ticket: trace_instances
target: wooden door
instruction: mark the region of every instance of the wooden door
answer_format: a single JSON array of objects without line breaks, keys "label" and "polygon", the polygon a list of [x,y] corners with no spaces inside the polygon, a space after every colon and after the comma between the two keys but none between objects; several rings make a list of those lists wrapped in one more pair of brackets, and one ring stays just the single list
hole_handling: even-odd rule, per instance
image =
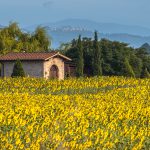
[{"label": "wooden door", "polygon": [[55,65],[53,65],[50,69],[50,78],[53,79],[57,79],[58,77],[58,67]]}]

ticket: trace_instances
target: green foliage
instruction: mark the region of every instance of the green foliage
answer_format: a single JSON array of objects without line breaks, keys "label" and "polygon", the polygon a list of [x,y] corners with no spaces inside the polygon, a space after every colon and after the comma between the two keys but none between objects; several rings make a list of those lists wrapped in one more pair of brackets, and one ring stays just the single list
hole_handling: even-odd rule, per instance
[{"label": "green foliage", "polygon": [[70,45],[68,49],[67,50],[66,46],[61,50],[60,51],[61,53],[69,57],[73,60],[74,63],[77,63],[78,52],[77,45],[78,41],[74,39],[73,39],[71,43],[72,44],[68,44]]},{"label": "green foliage", "polygon": [[25,73],[23,69],[21,61],[19,59],[17,60],[16,61],[14,65],[13,72],[11,76],[12,77],[25,77]]},{"label": "green foliage", "polygon": [[143,64],[142,59],[138,58],[135,54],[131,54],[129,61],[131,62],[129,62],[132,67],[133,71],[134,72],[136,77],[139,78],[140,78],[142,70]]},{"label": "green foliage", "polygon": [[4,28],[0,30],[0,54],[5,54],[9,52],[39,52],[44,51],[44,52],[49,50],[50,42],[50,41],[45,29],[41,27],[39,27],[34,31],[36,32],[30,33],[26,33],[22,31],[19,27],[17,23],[10,23],[9,26]]},{"label": "green foliage", "polygon": [[149,53],[150,53],[150,45],[147,43],[144,44],[140,47],[143,48]]},{"label": "green foliage", "polygon": [[143,69],[141,76],[141,78],[150,78],[150,74],[147,69],[146,67],[145,69]]},{"label": "green foliage", "polygon": [[104,75],[112,75],[114,71],[113,70],[111,65],[113,58],[113,54],[111,46],[111,44],[108,40],[104,39],[102,39],[100,43],[101,48],[102,52],[102,71]]},{"label": "green foliage", "polygon": [[[110,75],[117,76],[125,76],[138,77],[138,78],[142,76],[143,70],[142,68],[147,68],[147,70],[150,70],[150,57],[146,50],[143,48],[134,49],[134,48],[128,46],[128,44],[115,41],[110,41],[106,39],[102,39],[98,42],[98,36],[96,32],[95,35],[94,40],[90,38],[85,37],[81,39],[83,49],[84,69],[84,73],[87,77],[88,76],[98,75],[97,70],[94,68],[98,67],[102,69],[102,74],[105,76],[112,76]],[[78,40],[73,39],[71,44],[69,42],[63,54],[71,58],[76,64],[78,60],[78,51],[77,46]],[[100,64],[100,65],[93,66],[94,63]]]},{"label": "green foliage", "polygon": [[32,38],[33,38],[33,41],[36,40],[39,42],[39,46],[41,51],[46,50],[44,51],[48,51],[50,43],[48,35],[46,32],[45,28],[41,27],[37,27],[37,29],[36,29],[34,34]]},{"label": "green foliage", "polygon": [[83,75],[84,64],[83,55],[83,49],[82,45],[81,36],[79,36],[77,44],[77,56],[76,69],[76,74],[78,77],[82,77]]},{"label": "green foliage", "polygon": [[130,66],[129,62],[127,58],[125,58],[123,71],[125,76],[130,77],[135,77],[135,74],[133,70],[131,64]]},{"label": "green foliage", "polygon": [[63,54],[65,54],[68,50],[68,49],[72,48],[72,44],[70,43],[63,43],[59,46],[59,50],[56,50],[62,53]]},{"label": "green foliage", "polygon": [[93,68],[93,75],[96,76],[101,76],[102,74],[102,64],[101,55],[101,51],[99,45],[97,32],[95,30],[95,34],[93,44],[93,64],[92,62]]},{"label": "green foliage", "polygon": [[142,63],[143,67],[142,65],[143,70],[142,69],[142,73],[145,68],[147,68],[147,70],[150,70],[150,56],[147,51],[147,50],[143,48],[136,49],[136,53],[135,51],[136,56],[142,60]]},{"label": "green foliage", "polygon": [[93,42],[91,38],[87,38],[85,36],[82,40],[83,50],[84,66],[84,74],[86,74],[88,76],[92,76],[93,74],[93,68],[92,63],[93,57],[92,59],[93,53]]}]

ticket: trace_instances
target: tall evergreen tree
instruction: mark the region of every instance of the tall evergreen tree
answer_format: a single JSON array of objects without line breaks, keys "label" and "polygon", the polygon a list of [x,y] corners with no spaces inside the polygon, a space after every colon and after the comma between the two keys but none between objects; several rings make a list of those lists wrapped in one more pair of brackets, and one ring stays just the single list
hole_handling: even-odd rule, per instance
[{"label": "tall evergreen tree", "polygon": [[92,72],[93,69],[91,68],[93,67],[92,64],[92,59],[94,58],[91,57],[93,53],[92,48],[93,50],[93,40],[91,38],[87,38],[85,37],[83,38],[82,39],[83,51],[84,65],[84,74],[86,74],[86,76],[92,76],[93,75]]},{"label": "tall evergreen tree", "polygon": [[21,61],[18,59],[17,59],[14,65],[13,71],[11,77],[25,77],[25,73],[23,69]]},{"label": "tall evergreen tree", "polygon": [[93,44],[93,74],[94,76],[98,75],[96,76],[101,76],[102,74],[102,65],[101,54],[101,50],[99,45],[97,32],[95,30],[95,34]]},{"label": "tall evergreen tree", "polygon": [[102,69],[103,75],[109,75],[109,76],[113,74],[113,69],[111,65],[112,65],[113,55],[113,53],[111,47],[110,41],[106,39],[101,39],[100,43],[102,55]]},{"label": "tall evergreen tree", "polygon": [[76,64],[77,62],[76,67],[76,75],[79,77],[83,76],[84,63],[83,54],[83,48],[81,38],[81,36],[79,36],[77,44],[77,60]]}]

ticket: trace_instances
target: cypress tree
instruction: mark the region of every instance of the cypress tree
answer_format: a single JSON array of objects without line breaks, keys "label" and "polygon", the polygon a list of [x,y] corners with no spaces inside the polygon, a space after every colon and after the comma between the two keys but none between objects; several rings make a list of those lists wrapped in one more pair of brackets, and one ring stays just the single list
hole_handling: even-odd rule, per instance
[{"label": "cypress tree", "polygon": [[127,58],[125,58],[124,65],[124,72],[125,76],[130,77],[135,77],[135,74],[133,70],[131,64],[130,66],[129,62]]},{"label": "cypress tree", "polygon": [[76,64],[77,62],[76,67],[76,73],[77,77],[79,77],[83,76],[84,63],[83,56],[83,48],[81,38],[81,36],[79,36],[77,44],[77,59]]},{"label": "cypress tree", "polygon": [[101,76],[102,74],[102,65],[101,54],[101,50],[99,45],[97,32],[95,30],[95,34],[93,44],[93,75],[96,76]]},{"label": "cypress tree", "polygon": [[150,74],[147,69],[146,67],[145,69],[143,69],[141,76],[141,78],[150,78]]},{"label": "cypress tree", "polygon": [[25,73],[22,66],[21,61],[18,59],[17,59],[14,65],[13,71],[11,75],[11,77],[25,77]]}]

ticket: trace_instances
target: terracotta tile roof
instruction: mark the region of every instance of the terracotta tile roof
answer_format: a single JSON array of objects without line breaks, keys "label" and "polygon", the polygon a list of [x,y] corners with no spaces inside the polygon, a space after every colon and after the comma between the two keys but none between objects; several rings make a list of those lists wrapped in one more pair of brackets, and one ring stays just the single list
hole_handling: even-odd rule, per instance
[{"label": "terracotta tile roof", "polygon": [[41,52],[29,53],[21,52],[23,53],[11,52],[13,53],[9,53],[5,55],[1,56],[0,57],[0,61],[10,61],[18,59],[23,60],[46,60],[54,56],[58,55],[64,58],[69,60],[69,58],[65,56],[60,54],[57,52]]}]

